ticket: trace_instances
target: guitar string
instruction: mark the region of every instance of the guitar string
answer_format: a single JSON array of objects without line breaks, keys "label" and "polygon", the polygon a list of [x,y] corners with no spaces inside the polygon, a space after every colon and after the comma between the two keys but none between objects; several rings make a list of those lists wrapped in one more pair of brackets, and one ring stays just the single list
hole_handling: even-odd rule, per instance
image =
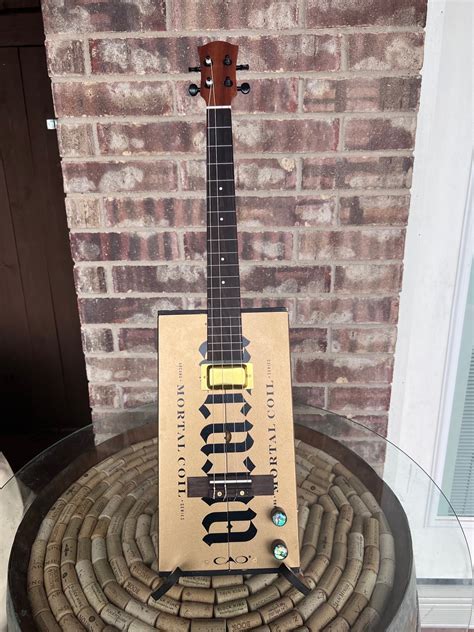
[{"label": "guitar string", "polygon": [[[217,153],[217,109],[214,109],[214,140],[216,159],[216,175],[215,179],[216,191],[216,208],[217,228],[217,242],[219,293],[219,302],[220,322],[222,325],[222,281],[221,277],[220,224],[218,217],[219,213],[219,175],[217,161],[218,154]],[[224,393],[223,418],[224,442],[225,480],[227,479],[228,469],[226,441],[226,425],[227,419],[226,390],[222,389]],[[229,502],[227,492],[227,484],[224,482],[224,492],[226,500],[227,530],[228,571],[230,569],[230,541],[229,518]],[[210,70],[211,74],[210,100],[213,99],[215,107],[216,103],[215,86],[212,59],[211,62]],[[221,327],[220,333],[221,341],[221,359],[222,371],[221,376],[222,384],[224,383],[223,346],[223,331]],[[212,205],[210,202],[210,215],[209,220],[212,220]],[[216,472],[214,468],[214,496],[215,494],[215,488]],[[213,279],[211,282],[211,294],[213,297]],[[210,221],[210,233],[212,230],[212,221]],[[208,121],[210,117],[210,112],[208,109]],[[210,147],[209,158],[212,151]],[[213,346],[213,356],[214,354],[214,344]]]}]

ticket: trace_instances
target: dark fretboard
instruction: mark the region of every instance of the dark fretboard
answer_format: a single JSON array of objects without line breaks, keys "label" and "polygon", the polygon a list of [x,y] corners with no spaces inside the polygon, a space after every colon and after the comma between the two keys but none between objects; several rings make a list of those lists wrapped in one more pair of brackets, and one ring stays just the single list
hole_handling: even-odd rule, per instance
[{"label": "dark fretboard", "polygon": [[208,317],[207,326],[208,360],[215,363],[233,364],[242,362],[242,347],[240,285],[236,216],[231,107],[207,108],[207,293]]}]

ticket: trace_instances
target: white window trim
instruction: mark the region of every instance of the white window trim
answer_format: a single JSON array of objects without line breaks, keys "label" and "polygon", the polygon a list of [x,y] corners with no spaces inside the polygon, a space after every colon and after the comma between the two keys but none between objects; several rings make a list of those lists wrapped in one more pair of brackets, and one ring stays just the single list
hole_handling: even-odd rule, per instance
[{"label": "white window trim", "polygon": [[[420,107],[415,147],[415,160],[411,204],[408,224],[391,404],[387,437],[418,463],[441,488],[453,394],[453,364],[457,359],[456,323],[466,292],[465,268],[469,249],[472,245],[472,214],[469,220],[469,184],[471,176],[472,142],[472,112],[473,6],[471,2],[455,0],[429,0]],[[442,624],[465,621],[466,598],[458,588],[435,585],[420,593],[422,612],[430,616],[421,623]],[[428,499],[419,499],[424,503],[424,523],[428,536],[436,537],[434,531],[453,525],[454,518],[441,518],[436,515],[437,503]],[[474,544],[474,520],[465,520],[467,538]],[[395,460],[386,464],[391,480],[395,480],[398,465]]]}]

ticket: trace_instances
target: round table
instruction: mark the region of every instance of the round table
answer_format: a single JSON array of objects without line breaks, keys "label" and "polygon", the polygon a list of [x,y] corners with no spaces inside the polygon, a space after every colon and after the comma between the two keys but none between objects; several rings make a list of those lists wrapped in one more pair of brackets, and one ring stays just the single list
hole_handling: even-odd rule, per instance
[{"label": "round table", "polygon": [[[433,608],[426,607],[434,588],[442,583],[448,587],[456,586],[467,592],[473,584],[469,552],[463,532],[455,516],[441,527],[436,524],[436,513],[442,494],[427,475],[408,457],[378,434],[355,422],[330,412],[306,406],[295,410],[297,452],[300,468],[309,467],[307,460],[309,447],[328,455],[347,470],[347,477],[354,472],[362,487],[361,493],[368,492],[376,498],[390,525],[387,538],[394,536],[397,560],[393,591],[385,611],[372,627],[359,629],[402,630],[416,630],[418,626],[433,623]],[[84,428],[56,444],[35,458],[0,490],[0,504],[8,501],[10,542],[7,534],[3,539],[13,546],[8,577],[9,629],[36,630],[28,596],[26,578],[30,553],[42,521],[50,508],[66,489],[86,472],[106,459],[111,463],[117,454],[130,452],[130,447],[140,443],[150,459],[154,455],[153,438],[156,434],[156,424],[150,423],[117,436],[97,446],[92,427]],[[290,623],[290,614],[272,620],[272,613],[263,619],[261,629],[282,630],[298,629],[297,623]],[[340,616],[331,626],[319,628],[314,615],[307,628],[301,620],[301,630],[316,629],[345,630],[348,622]],[[465,599],[465,608],[456,615],[458,629],[468,629],[469,617]],[[191,630],[220,630],[226,627],[212,626],[211,621],[197,623],[198,616]],[[420,617],[416,602],[415,569],[421,601]],[[160,629],[172,629],[173,618],[168,625],[160,624],[155,625]],[[235,587],[236,594],[250,591],[246,584],[240,589]],[[250,625],[248,617],[242,616],[242,624]],[[72,623],[65,627],[63,618],[63,629],[75,629]],[[332,585],[340,592],[342,583]],[[331,604],[339,603],[333,593]],[[130,615],[123,628],[130,626]],[[350,503],[357,508],[356,497]],[[280,601],[289,598],[282,593]],[[258,590],[270,590],[265,585]],[[152,420],[155,412],[149,411]]]}]

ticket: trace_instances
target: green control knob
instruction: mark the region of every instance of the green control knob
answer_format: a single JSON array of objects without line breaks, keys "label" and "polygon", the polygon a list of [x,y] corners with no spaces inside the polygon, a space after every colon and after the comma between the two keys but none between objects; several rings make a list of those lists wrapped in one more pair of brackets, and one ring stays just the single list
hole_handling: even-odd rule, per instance
[{"label": "green control knob", "polygon": [[288,550],[286,545],[283,541],[279,540],[275,540],[272,544],[272,551],[273,555],[277,560],[282,561],[286,559],[288,555]]},{"label": "green control knob", "polygon": [[275,507],[272,511],[271,514],[271,518],[274,525],[278,527],[284,527],[287,522],[287,516],[284,510],[279,507]]}]

